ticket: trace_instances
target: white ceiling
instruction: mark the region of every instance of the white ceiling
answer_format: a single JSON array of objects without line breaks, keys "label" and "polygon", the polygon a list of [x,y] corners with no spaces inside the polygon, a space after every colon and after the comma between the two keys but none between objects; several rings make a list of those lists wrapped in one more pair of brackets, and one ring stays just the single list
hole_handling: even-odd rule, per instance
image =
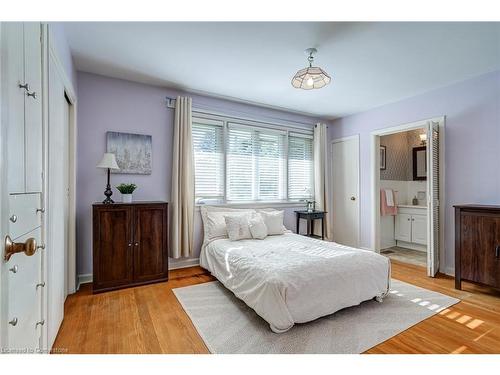
[{"label": "white ceiling", "polygon": [[[392,102],[491,71],[500,69],[500,23],[278,23],[212,23],[190,22],[136,23],[65,23],[64,26],[77,69],[108,76],[253,102],[331,118],[340,117]],[[292,76],[307,63],[303,50],[314,46],[319,50],[315,63],[332,76],[332,83],[323,89],[306,91],[293,88],[290,83]]]}]

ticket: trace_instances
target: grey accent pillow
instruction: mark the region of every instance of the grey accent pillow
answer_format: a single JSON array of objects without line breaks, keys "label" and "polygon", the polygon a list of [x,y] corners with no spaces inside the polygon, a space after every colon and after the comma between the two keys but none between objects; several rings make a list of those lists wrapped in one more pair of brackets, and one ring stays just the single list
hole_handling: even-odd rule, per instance
[{"label": "grey accent pillow", "polygon": [[244,239],[251,239],[252,235],[250,231],[249,222],[250,215],[246,214],[240,215],[224,215],[226,226],[227,231],[230,241],[236,241]]}]

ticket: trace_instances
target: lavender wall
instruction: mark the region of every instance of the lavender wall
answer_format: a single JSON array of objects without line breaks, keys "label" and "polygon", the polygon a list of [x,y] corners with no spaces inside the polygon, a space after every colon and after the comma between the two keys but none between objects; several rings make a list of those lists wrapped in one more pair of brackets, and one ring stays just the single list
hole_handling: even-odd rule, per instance
[{"label": "lavender wall", "polygon": [[[105,184],[105,172],[95,167],[105,151],[105,135],[107,131],[129,132],[152,135],[153,145],[153,171],[151,175],[112,175],[112,185],[115,186],[121,182],[135,182],[139,187],[133,198],[137,200],[169,200],[171,184],[171,142],[173,135],[174,110],[166,107],[165,96],[173,97],[186,94],[175,90],[162,88],[80,72],[78,72],[78,156],[77,189],[77,271],[79,275],[92,273],[91,228],[91,206],[93,202],[102,201]],[[240,116],[264,120],[276,120],[306,123],[305,127],[310,127],[320,119],[209,97],[189,94],[193,99],[193,105],[229,115]],[[194,258],[198,256],[202,238],[201,220],[198,211],[195,217],[195,251]],[[285,225],[290,228],[294,227],[293,208],[286,208]],[[120,194],[114,189],[113,198],[120,199]]]},{"label": "lavender wall", "polygon": [[66,38],[63,25],[59,23],[49,23],[49,27],[51,34],[52,39],[51,41],[54,45],[61,63],[62,64],[68,78],[71,82],[74,90],[77,91],[77,72],[75,67],[73,61],[70,48]]},{"label": "lavender wall", "polygon": [[360,166],[361,170],[360,189],[361,219],[361,247],[372,247],[371,219],[372,215],[371,207],[370,138],[371,131],[424,119],[446,115],[445,144],[445,201],[443,207],[445,211],[445,244],[444,255],[441,260],[443,270],[452,274],[454,267],[454,229],[453,204],[466,203],[500,204],[500,71],[496,71],[440,89],[361,113],[332,121],[329,130],[329,138],[333,139],[360,133]]}]

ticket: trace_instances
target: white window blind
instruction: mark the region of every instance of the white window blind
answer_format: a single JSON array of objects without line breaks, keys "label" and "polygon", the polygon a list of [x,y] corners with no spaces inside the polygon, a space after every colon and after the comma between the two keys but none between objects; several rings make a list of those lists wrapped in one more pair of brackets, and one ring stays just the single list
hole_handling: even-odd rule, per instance
[{"label": "white window blind", "polygon": [[192,131],[192,137],[194,154],[195,172],[195,195],[197,199],[222,201],[224,197],[224,155],[223,124],[221,121],[217,121],[206,119],[193,118]]},{"label": "white window blind", "polygon": [[288,140],[288,198],[292,200],[309,199],[313,197],[314,193],[313,180],[314,180],[313,157],[313,141],[312,137],[290,134]]},{"label": "white window blind", "polygon": [[227,201],[271,201],[286,200],[286,193],[284,149],[286,133],[230,123],[228,124],[227,159]]},{"label": "white window blind", "polygon": [[195,195],[198,203],[248,202],[257,201],[263,202],[294,201],[313,198],[314,193],[313,182],[313,143],[312,136],[306,133],[296,132],[275,125],[244,122],[231,118],[212,115],[193,117],[192,131],[195,167]]}]

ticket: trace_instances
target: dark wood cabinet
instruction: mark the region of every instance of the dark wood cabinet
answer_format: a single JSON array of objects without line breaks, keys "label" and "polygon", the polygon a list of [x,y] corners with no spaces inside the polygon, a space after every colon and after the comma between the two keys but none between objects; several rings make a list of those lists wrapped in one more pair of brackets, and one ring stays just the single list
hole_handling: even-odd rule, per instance
[{"label": "dark wood cabinet", "polygon": [[138,202],[127,204],[122,203],[108,204],[93,204],[93,292],[101,292],[131,286],[166,280],[168,279],[168,204],[164,202]]},{"label": "dark wood cabinet", "polygon": [[461,289],[461,281],[464,280],[476,282],[498,288],[500,288],[500,206],[470,205],[456,205],[455,208],[455,285],[456,289]]}]

